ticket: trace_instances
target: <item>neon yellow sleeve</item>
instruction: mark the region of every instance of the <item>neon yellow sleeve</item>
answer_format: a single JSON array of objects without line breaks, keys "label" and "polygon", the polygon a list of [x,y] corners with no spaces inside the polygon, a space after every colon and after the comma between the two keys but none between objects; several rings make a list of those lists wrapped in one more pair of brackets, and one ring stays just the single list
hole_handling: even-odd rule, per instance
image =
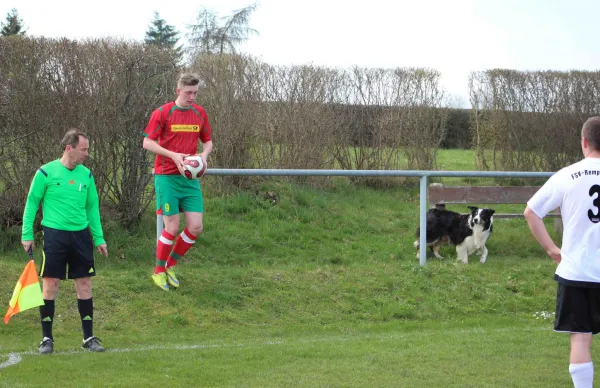
[{"label": "neon yellow sleeve", "polygon": [[92,175],[90,178],[90,187],[88,188],[87,195],[86,208],[89,225],[94,242],[95,247],[106,243],[103,236],[99,207],[99,198],[98,196],[94,178]]},{"label": "neon yellow sleeve", "polygon": [[23,216],[22,233],[22,241],[34,240],[34,234],[33,229],[35,218],[41,202],[46,190],[46,175],[41,169],[36,172],[33,178],[27,198]]}]

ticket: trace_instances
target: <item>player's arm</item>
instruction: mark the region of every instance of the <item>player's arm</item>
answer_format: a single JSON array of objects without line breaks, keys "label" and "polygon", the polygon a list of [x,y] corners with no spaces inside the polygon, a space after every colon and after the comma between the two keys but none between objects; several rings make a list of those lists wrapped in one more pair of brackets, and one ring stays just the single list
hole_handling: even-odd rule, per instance
[{"label": "player's arm", "polygon": [[103,232],[101,222],[99,207],[99,198],[97,193],[97,189],[95,183],[94,177],[90,175],[90,182],[89,187],[87,191],[86,206],[87,220],[88,218],[89,225],[94,242],[94,245],[97,247],[103,244],[107,244],[103,236]]},{"label": "player's arm", "polygon": [[207,161],[207,159],[211,152],[212,152],[213,146],[212,140],[202,144],[202,151],[200,155],[205,165],[208,166]]},{"label": "player's arm", "polygon": [[548,233],[545,225],[543,219],[550,211],[559,207],[564,196],[564,191],[565,185],[560,183],[560,173],[552,176],[534,195],[527,203],[524,215],[533,236],[547,253],[555,262],[560,263],[561,259],[561,250],[554,242]]},{"label": "player's arm", "polygon": [[542,218],[537,215],[528,205],[525,210],[524,215],[532,234],[534,237],[542,247],[555,262],[560,263],[561,259],[561,251],[551,238],[547,230]]},{"label": "player's arm", "polygon": [[143,148],[157,155],[168,157],[174,159],[178,153],[170,151],[163,147],[159,145],[157,141],[153,140],[148,137],[144,137],[143,142]]},{"label": "player's arm", "polygon": [[34,176],[30,188],[27,198],[24,210],[22,228],[22,243],[25,250],[26,251],[33,247],[34,237],[33,225],[38,209],[46,190],[46,184],[47,174],[41,169],[39,169]]},{"label": "player's arm", "polygon": [[157,155],[171,158],[175,164],[178,168],[181,174],[183,174],[183,160],[186,154],[179,153],[167,150],[167,149],[161,146],[155,141],[147,137],[144,137],[143,142],[143,148]]},{"label": "player's arm", "polygon": [[212,135],[212,131],[208,117],[205,111],[202,109],[200,113],[203,119],[203,126],[202,130],[200,134],[200,139],[202,143],[202,151],[200,154],[206,166],[208,166],[207,161],[208,156],[209,156],[213,149]]},{"label": "player's arm", "polygon": [[179,170],[183,175],[183,158],[187,155],[171,151],[161,146],[157,141],[161,134],[165,130],[162,120],[162,110],[156,109],[152,114],[148,124],[144,132],[144,137],[142,147],[146,150],[160,156],[167,157],[173,160]]}]

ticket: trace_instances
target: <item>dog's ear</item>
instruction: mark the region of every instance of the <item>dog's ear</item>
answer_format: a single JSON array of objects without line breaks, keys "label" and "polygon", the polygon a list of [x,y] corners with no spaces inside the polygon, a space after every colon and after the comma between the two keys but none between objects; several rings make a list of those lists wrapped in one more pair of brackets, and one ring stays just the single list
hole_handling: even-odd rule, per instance
[{"label": "dog's ear", "polygon": [[474,206],[466,206],[472,211],[478,210],[478,207]]},{"label": "dog's ear", "polygon": [[493,214],[495,213],[495,210],[493,209],[489,209],[490,217],[494,215]]}]

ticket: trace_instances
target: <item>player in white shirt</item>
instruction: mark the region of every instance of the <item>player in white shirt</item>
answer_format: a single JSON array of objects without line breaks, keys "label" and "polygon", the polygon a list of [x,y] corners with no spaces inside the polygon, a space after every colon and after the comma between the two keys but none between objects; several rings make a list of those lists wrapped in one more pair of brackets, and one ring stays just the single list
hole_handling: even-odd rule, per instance
[{"label": "player in white shirt", "polygon": [[[592,336],[600,332],[600,117],[592,117],[585,122],[582,128],[581,146],[585,158],[581,161],[566,167],[555,173],[528,202],[524,214],[533,235],[550,256],[558,265],[554,276],[557,281],[556,314],[554,330],[558,332],[567,332],[571,334],[570,364],[569,369],[575,388],[593,387],[593,365],[591,357]],[[551,211],[560,207],[564,230],[561,249],[556,245],[548,234],[542,219]]]}]

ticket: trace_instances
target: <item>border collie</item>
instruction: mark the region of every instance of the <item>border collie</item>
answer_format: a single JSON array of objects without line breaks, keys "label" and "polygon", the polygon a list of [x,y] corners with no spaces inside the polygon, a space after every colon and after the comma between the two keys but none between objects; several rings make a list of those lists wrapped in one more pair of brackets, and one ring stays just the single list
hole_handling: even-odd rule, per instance
[{"label": "border collie", "polygon": [[[434,256],[441,259],[443,257],[439,254],[439,250],[442,245],[448,243],[456,245],[457,259],[466,264],[468,263],[468,255],[475,253],[481,253],[480,263],[485,263],[488,253],[488,251],[485,245],[493,230],[493,216],[495,210],[488,208],[480,208],[473,206],[467,206],[471,210],[470,214],[460,215],[462,214],[447,210],[443,207],[434,208],[429,210],[427,214],[426,244],[433,252]],[[417,258],[420,258],[419,244],[420,228],[417,228],[417,239],[413,244],[417,250]]]}]

